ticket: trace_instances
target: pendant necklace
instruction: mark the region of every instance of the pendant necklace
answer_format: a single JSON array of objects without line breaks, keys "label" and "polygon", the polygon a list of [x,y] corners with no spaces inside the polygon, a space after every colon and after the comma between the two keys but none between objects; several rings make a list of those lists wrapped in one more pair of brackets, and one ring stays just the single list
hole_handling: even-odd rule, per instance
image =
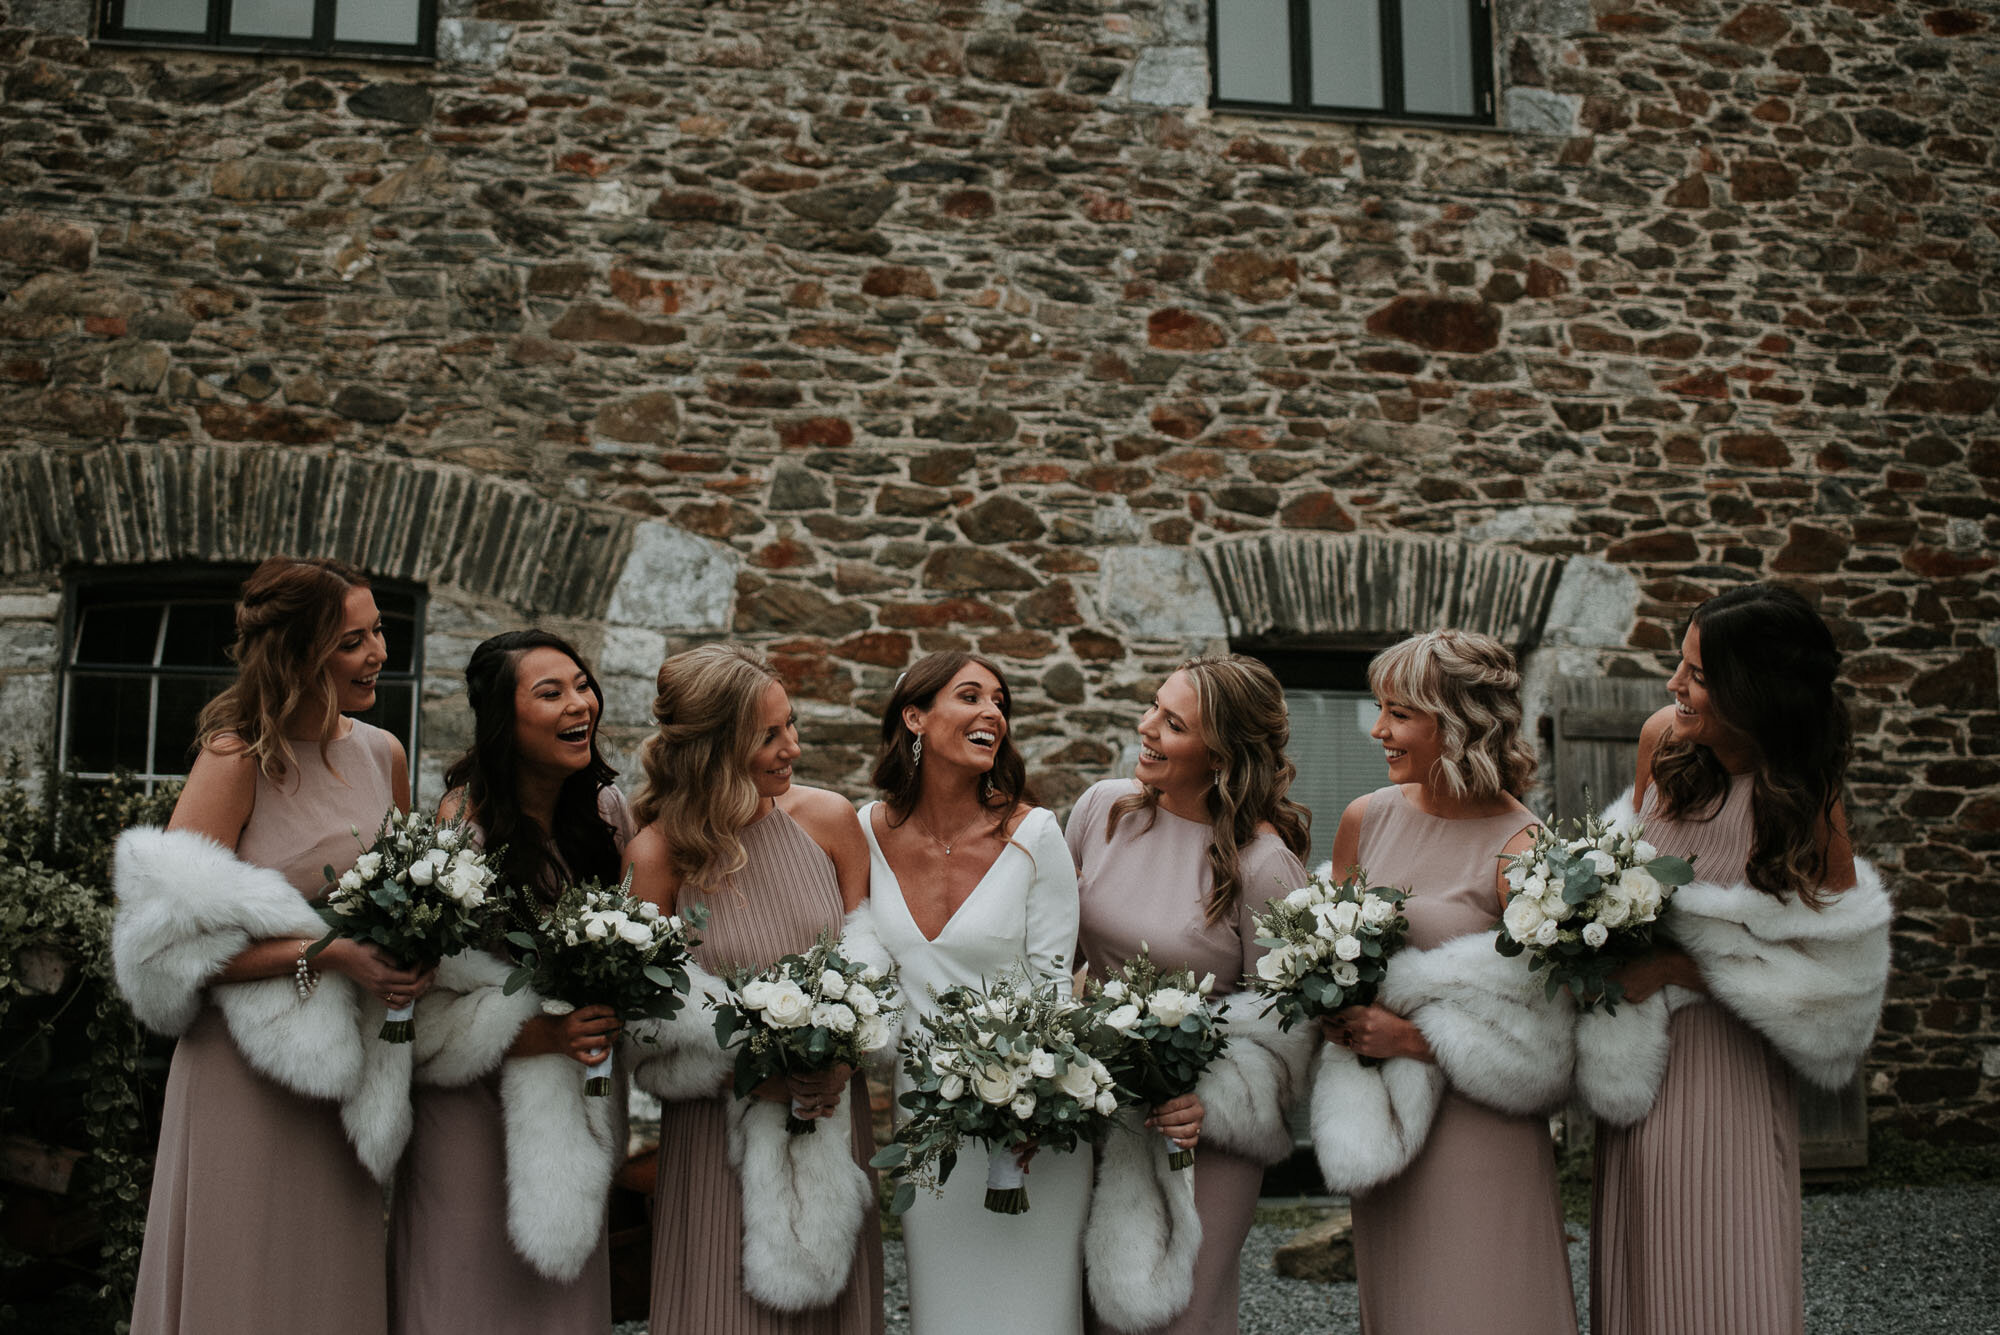
[{"label": "pendant necklace", "polygon": [[916,817],[917,822],[925,834],[942,849],[947,858],[953,854],[955,843],[961,839],[967,830],[980,819],[976,815],[973,820],[960,826],[949,841],[940,837],[930,825],[920,817]]}]

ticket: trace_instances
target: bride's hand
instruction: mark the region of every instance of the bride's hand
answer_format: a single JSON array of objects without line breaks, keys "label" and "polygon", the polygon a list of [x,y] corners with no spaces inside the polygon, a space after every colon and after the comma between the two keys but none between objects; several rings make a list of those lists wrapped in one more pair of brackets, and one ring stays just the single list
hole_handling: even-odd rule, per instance
[{"label": "bride's hand", "polygon": [[1197,1095],[1190,1093],[1167,1101],[1154,1107],[1144,1125],[1172,1139],[1179,1149],[1193,1149],[1198,1142],[1206,1110]]},{"label": "bride's hand", "polygon": [[836,1110],[840,1096],[853,1076],[854,1068],[842,1064],[828,1071],[786,1077],[788,1095],[798,1116],[808,1120],[831,1116]]},{"label": "bride's hand", "polygon": [[1362,1056],[1383,1060],[1400,1057],[1433,1060],[1432,1051],[1419,1026],[1379,1005],[1346,1007],[1320,1022],[1334,1042]]}]

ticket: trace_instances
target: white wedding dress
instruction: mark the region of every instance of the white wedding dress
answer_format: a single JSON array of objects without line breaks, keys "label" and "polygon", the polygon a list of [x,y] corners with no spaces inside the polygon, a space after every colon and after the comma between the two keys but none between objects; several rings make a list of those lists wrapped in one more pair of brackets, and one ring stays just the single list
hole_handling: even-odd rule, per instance
[{"label": "white wedding dress", "polygon": [[[966,1146],[941,1198],[919,1191],[916,1203],[903,1217],[912,1335],[996,1335],[1000,1332],[1077,1335],[1083,1331],[1082,1235],[1091,1192],[1092,1158],[1088,1145],[1068,1154],[1038,1153],[1025,1180],[1031,1208],[1019,1216],[994,1213],[984,1208],[986,1163],[982,1145]],[[936,1007],[931,994],[959,984],[980,985],[1024,965],[1035,978],[1069,981],[1078,923],[1078,893],[1073,861],[1058,822],[1046,808],[1030,811],[991,868],[932,941],[920,932],[876,839],[872,802],[859,813],[871,850],[870,891],[878,936],[897,964],[905,996],[904,1033],[913,1033]]]}]

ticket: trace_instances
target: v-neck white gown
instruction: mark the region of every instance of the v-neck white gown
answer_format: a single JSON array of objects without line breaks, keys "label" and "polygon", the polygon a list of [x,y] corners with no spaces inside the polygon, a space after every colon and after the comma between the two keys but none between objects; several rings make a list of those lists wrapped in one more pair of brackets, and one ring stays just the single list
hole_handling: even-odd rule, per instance
[{"label": "v-neck white gown", "polygon": [[[1084,1318],[1081,1241],[1091,1190],[1090,1148],[1067,1154],[1039,1153],[1032,1161],[1026,1182],[1031,1208],[1018,1216],[985,1210],[985,1156],[969,1145],[940,1198],[922,1193],[903,1219],[913,1335],[985,1335],[1004,1329],[1047,1335],[1081,1335]],[[1025,965],[1031,976],[1069,982],[1078,927],[1078,895],[1074,864],[1059,825],[1050,810],[1035,808],[1019,825],[1009,845],[933,941],[925,937],[914,921],[876,837],[872,802],[859,813],[871,850],[871,890],[878,933],[897,964],[906,1000],[904,1033],[917,1032],[923,1016],[935,1012],[934,994],[957,984],[980,985]]]}]

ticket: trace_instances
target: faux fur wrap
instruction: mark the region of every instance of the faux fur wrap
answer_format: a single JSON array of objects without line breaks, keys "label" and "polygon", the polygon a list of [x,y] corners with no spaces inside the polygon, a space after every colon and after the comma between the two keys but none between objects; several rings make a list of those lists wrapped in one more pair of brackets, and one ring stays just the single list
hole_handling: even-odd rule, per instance
[{"label": "faux fur wrap", "polygon": [[1305,1081],[1314,1046],[1314,1028],[1297,1024],[1290,1032],[1281,1031],[1277,1014],[1260,1014],[1265,998],[1245,990],[1223,998],[1218,1014],[1226,1023],[1227,1049],[1201,1076],[1195,1092],[1205,1108],[1200,1142],[1266,1165],[1286,1160],[1294,1149],[1288,1113]]},{"label": "faux fur wrap", "polygon": [[[880,939],[872,900],[864,900],[845,918],[839,940],[839,952],[850,961],[874,967],[893,979],[897,974],[894,958]],[[885,1080],[892,1078],[899,1062],[900,1044],[892,1042],[871,1055],[868,1066],[872,1073]]]},{"label": "faux fur wrap", "polygon": [[1543,980],[1520,959],[1499,955],[1491,932],[1458,937],[1430,950],[1403,950],[1393,957],[1381,989],[1380,1004],[1416,1023],[1433,1051],[1434,1063],[1399,1057],[1367,1068],[1350,1051],[1327,1044],[1315,1062],[1312,1113],[1315,1146],[1329,1189],[1348,1192],[1362,1190],[1400,1174],[1421,1149],[1445,1087],[1508,1114],[1525,1115],[1556,1108],[1567,1095],[1575,1062],[1573,1009],[1565,992],[1550,1001]]},{"label": "faux fur wrap", "polygon": [[523,1024],[540,1012],[541,996],[526,987],[508,997],[502,990],[511,967],[488,952],[467,950],[441,963],[436,984],[419,1002],[415,1045],[417,1082],[444,1087],[467,1085],[500,1069],[510,1239],[519,1254],[544,1276],[564,1283],[576,1278],[594,1251],[603,1231],[609,1185],[623,1157],[621,1081],[614,1081],[612,1097],[584,1096],[585,1069],[565,1054],[505,1059]]},{"label": "faux fur wrap", "polygon": [[728,1092],[735,1059],[717,1043],[713,1023],[713,1007],[727,997],[728,989],[722,981],[690,960],[686,967],[691,986],[682,1007],[670,1021],[643,1019],[626,1024],[621,1049],[630,1059],[633,1079],[640,1087],[663,1101],[710,1097]]},{"label": "faux fur wrap", "polygon": [[115,977],[138,1019],[154,1031],[177,1038],[193,1023],[207,997],[219,1007],[238,1051],[257,1073],[304,1096],[335,1101],[361,1163],[380,1181],[388,1180],[410,1133],[411,1046],[376,1040],[386,1009],[344,975],[328,972],[307,1000],[298,999],[291,974],[223,985],[211,981],[231,959],[258,941],[276,938],[316,939],[325,934],[325,922],[279,872],[245,863],[224,846],[198,833],[137,826],[121,835],[114,851],[113,885],[119,902],[111,940]]},{"label": "faux fur wrap", "polygon": [[[1697,881],[1676,891],[1660,921],[1661,932],[1694,959],[1713,999],[1755,1030],[1807,1081],[1834,1089],[1850,1080],[1875,1035],[1890,965],[1891,898],[1872,864],[1855,859],[1856,883],[1816,909],[1795,898],[1780,899],[1743,883],[1729,887]],[[1667,1063],[1669,1019],[1672,1012],[1702,999],[1689,990],[1670,985],[1642,1003],[1620,1005],[1614,1015],[1596,1011],[1580,1016],[1577,1035],[1577,1090],[1591,1110],[1613,1124],[1628,1125],[1646,1116],[1657,1096]]]},{"label": "faux fur wrap", "polygon": [[855,1162],[849,1126],[849,1093],[843,1089],[834,1111],[813,1134],[793,1135],[786,1130],[787,1105],[767,1100],[731,1100],[728,1112],[728,1153],[741,1185],[743,1204],[743,1277],[745,1290],[758,1302],[782,1311],[798,1311],[832,1304],[846,1287],[860,1230],[875,1193],[868,1173]]},{"label": "faux fur wrap", "polygon": [[1184,1311],[1191,1301],[1195,1264],[1203,1235],[1193,1196],[1193,1176],[1200,1170],[1199,1151],[1194,1167],[1176,1173],[1168,1167],[1169,1146],[1163,1137],[1143,1125],[1144,1111],[1125,1108],[1097,1153],[1095,1182],[1084,1237],[1084,1255],[1091,1306],[1105,1326],[1119,1331],[1139,1331],[1163,1325]]}]

